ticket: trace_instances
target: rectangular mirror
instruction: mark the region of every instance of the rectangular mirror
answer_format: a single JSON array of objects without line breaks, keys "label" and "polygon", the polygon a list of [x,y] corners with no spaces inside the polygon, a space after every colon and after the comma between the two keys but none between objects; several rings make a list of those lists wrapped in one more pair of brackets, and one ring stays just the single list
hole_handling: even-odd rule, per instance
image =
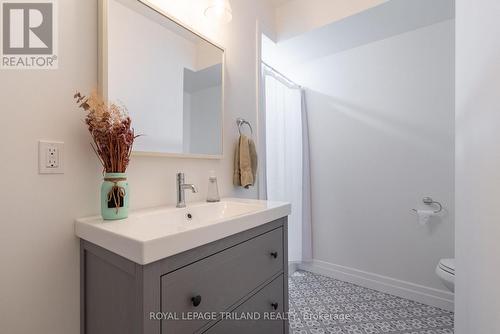
[{"label": "rectangular mirror", "polygon": [[134,153],[138,154],[197,157],[206,158],[221,158],[223,153],[223,94],[224,50],[169,18],[159,10],[146,2],[135,0],[101,0],[100,13],[100,59],[100,89],[105,99],[125,106],[130,114],[136,134],[142,135],[134,144]]}]

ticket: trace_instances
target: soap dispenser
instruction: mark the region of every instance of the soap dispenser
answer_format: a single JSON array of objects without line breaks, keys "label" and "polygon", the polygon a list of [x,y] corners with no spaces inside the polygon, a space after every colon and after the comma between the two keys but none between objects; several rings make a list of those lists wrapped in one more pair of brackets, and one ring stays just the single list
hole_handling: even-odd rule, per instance
[{"label": "soap dispenser", "polygon": [[210,174],[209,178],[208,187],[207,198],[207,202],[213,203],[214,202],[220,202],[220,198],[218,189],[218,185],[217,178],[215,174],[216,173],[212,171]]}]

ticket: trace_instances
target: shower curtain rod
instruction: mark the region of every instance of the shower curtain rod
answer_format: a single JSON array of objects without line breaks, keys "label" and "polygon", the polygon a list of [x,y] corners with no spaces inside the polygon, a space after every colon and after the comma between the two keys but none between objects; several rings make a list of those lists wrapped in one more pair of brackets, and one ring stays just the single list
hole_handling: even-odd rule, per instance
[{"label": "shower curtain rod", "polygon": [[286,81],[294,88],[302,89],[303,87],[300,85],[299,85],[290,79],[282,73],[270,65],[265,62],[266,61],[261,61],[262,64],[270,70],[279,76]]}]

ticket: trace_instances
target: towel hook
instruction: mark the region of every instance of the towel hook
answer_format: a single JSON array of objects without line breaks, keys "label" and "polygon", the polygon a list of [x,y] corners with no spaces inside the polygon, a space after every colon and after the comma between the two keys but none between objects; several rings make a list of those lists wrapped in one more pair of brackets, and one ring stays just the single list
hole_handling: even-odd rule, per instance
[{"label": "towel hook", "polygon": [[242,118],[237,118],[236,121],[236,123],[238,127],[239,134],[242,135],[241,127],[244,125],[248,125],[248,126],[250,129],[252,136],[253,134],[253,129],[250,123],[244,119]]},{"label": "towel hook", "polygon": [[[439,209],[434,211],[435,215],[436,214],[440,213],[443,209],[443,207],[441,203],[437,201],[435,201],[430,197],[424,197],[422,201],[423,201],[424,204],[429,206],[433,205],[437,205],[439,208]],[[417,210],[416,209],[412,209],[412,211],[417,212]]]}]

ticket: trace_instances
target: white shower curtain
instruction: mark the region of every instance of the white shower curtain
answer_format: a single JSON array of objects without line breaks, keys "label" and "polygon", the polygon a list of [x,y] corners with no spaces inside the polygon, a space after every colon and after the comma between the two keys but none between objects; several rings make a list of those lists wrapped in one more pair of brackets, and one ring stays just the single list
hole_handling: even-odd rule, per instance
[{"label": "white shower curtain", "polygon": [[264,77],[264,90],[265,98],[263,119],[265,123],[265,133],[262,132],[265,151],[264,174],[265,184],[261,183],[265,190],[267,200],[286,201],[292,203],[292,212],[289,218],[288,230],[289,262],[297,262],[308,261],[312,258],[311,235],[310,188],[309,150],[306,109],[305,108],[305,95],[301,88],[292,85],[278,75],[266,69]]}]

